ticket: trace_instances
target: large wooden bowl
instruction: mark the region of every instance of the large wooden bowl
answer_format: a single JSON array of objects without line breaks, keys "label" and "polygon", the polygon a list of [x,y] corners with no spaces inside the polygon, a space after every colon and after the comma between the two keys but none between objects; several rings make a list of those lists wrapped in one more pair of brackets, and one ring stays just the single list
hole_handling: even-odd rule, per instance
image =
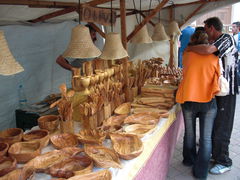
[{"label": "large wooden bowl", "polygon": [[129,134],[112,133],[110,136],[111,139],[113,144],[113,149],[116,151],[120,158],[128,160],[135,158],[141,154],[143,150],[143,146],[142,142],[138,136],[137,135]]},{"label": "large wooden bowl", "polygon": [[69,178],[77,174],[85,173],[89,173],[92,171],[93,165],[93,161],[83,152],[80,153],[68,159],[66,159],[54,165],[49,168],[49,174],[54,177],[65,178]]},{"label": "large wooden bowl", "polygon": [[124,124],[139,124],[150,125],[154,125],[158,123],[161,116],[157,113],[152,113],[147,112],[143,113],[139,113],[131,115],[124,119]]},{"label": "large wooden bowl", "polygon": [[8,143],[0,142],[0,156],[4,156],[7,152],[9,147]]},{"label": "large wooden bowl", "polygon": [[67,147],[71,147],[76,146],[78,145],[78,141],[77,137],[73,134],[69,133],[61,133],[63,134],[58,134],[51,137],[50,140],[53,145],[56,149],[61,149]]},{"label": "large wooden bowl", "polygon": [[48,145],[49,141],[49,132],[46,130],[33,130],[23,135],[23,140],[26,141],[36,142],[40,142],[41,148],[42,148]]},{"label": "large wooden bowl", "polygon": [[100,171],[94,172],[86,174],[81,175],[77,175],[70,178],[67,180],[111,180],[112,178],[111,172],[108,170],[102,170]]},{"label": "large wooden bowl", "polygon": [[7,129],[3,131],[0,132],[0,140],[1,142],[5,142],[9,144],[10,145],[16,142],[18,142],[22,140],[23,132],[23,130],[19,128],[10,128],[8,129]]},{"label": "large wooden bowl", "polygon": [[87,129],[85,130],[81,130],[77,136],[78,140],[82,143],[87,144],[97,144],[101,145],[105,139],[106,137],[106,133],[102,131],[98,130],[91,130]]},{"label": "large wooden bowl", "polygon": [[40,142],[16,142],[18,143],[14,143],[9,149],[8,152],[9,156],[16,158],[17,162],[20,163],[25,163],[37,156],[40,155],[41,151],[41,147]]},{"label": "large wooden bowl", "polygon": [[8,173],[14,170],[15,168],[16,170],[16,166],[17,162],[15,158],[3,156],[0,156],[0,177],[3,176]]},{"label": "large wooden bowl", "polygon": [[85,144],[84,149],[85,153],[94,160],[95,164],[99,167],[106,168],[114,167],[112,168],[121,168],[121,164],[118,156],[115,151],[112,150],[103,146],[101,146]]},{"label": "large wooden bowl", "polygon": [[156,126],[155,125],[151,125],[137,124],[131,124],[133,125],[129,125],[124,128],[124,131],[129,134],[134,134],[141,138],[142,137],[146,134],[148,134],[152,132]]},{"label": "large wooden bowl", "polygon": [[54,150],[40,155],[31,160],[23,166],[27,169],[30,168],[34,169],[34,171],[39,172],[45,172],[49,167],[71,157],[71,155],[60,150]]},{"label": "large wooden bowl", "polygon": [[51,132],[55,131],[59,125],[59,116],[57,115],[44,115],[46,116],[42,116],[38,118],[38,124],[41,129],[45,129]]},{"label": "large wooden bowl", "polygon": [[27,180],[33,173],[32,169],[29,169],[19,168],[17,169],[16,169],[1,177],[0,179],[3,180]]},{"label": "large wooden bowl", "polygon": [[128,103],[124,103],[117,107],[114,111],[115,114],[123,115],[124,114],[129,114],[131,109],[131,103],[127,102]]}]

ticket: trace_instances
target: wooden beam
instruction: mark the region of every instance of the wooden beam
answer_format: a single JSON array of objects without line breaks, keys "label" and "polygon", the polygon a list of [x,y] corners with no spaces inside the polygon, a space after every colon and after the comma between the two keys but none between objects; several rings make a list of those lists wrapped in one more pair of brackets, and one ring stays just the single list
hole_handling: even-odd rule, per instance
[{"label": "wooden beam", "polygon": [[[141,12],[140,11],[140,15],[144,18],[146,18],[146,15]],[[154,28],[155,26],[155,25],[150,19],[149,22]]]},{"label": "wooden beam", "polygon": [[[92,0],[92,1],[84,3],[85,4],[91,6],[95,6],[106,3],[112,1],[110,0]],[[115,0],[113,0],[113,1],[114,1]]]},{"label": "wooden beam", "polygon": [[35,23],[47,20],[48,19],[49,19],[62,15],[73,12],[77,10],[77,7],[70,7],[65,9],[64,9],[56,11],[56,12],[51,13],[44,15],[32,20],[29,20],[29,22]]},{"label": "wooden beam", "polygon": [[197,15],[195,14],[207,4],[204,3],[202,4],[198,7],[191,13],[190,12],[189,16],[186,17],[185,22],[179,25],[180,28],[191,18],[195,15]]},{"label": "wooden beam", "polygon": [[149,20],[155,16],[157,12],[161,10],[162,8],[169,0],[162,0],[161,3],[159,3],[157,7],[151,11],[149,15],[145,18],[143,20],[133,31],[133,32],[129,34],[131,35],[128,35],[127,40],[128,41],[142,28],[145,24],[149,22]]},{"label": "wooden beam", "polygon": [[121,19],[120,17],[121,25],[121,35],[123,47],[127,50],[127,41],[126,26],[126,7],[125,0],[120,0],[120,13]]},{"label": "wooden beam", "polygon": [[87,23],[90,24],[96,31],[97,32],[104,38],[106,37],[105,33],[97,26],[93,23],[89,23],[91,22]]},{"label": "wooden beam", "polygon": [[0,0],[0,4],[9,5],[18,5],[35,6],[44,6],[54,8],[61,8],[72,7],[77,5],[77,3],[60,2],[54,1],[46,1],[30,0]]},{"label": "wooden beam", "polygon": [[[133,15],[139,13],[138,11],[133,11],[126,13],[126,16]],[[118,18],[122,16],[120,14],[115,17]]]}]

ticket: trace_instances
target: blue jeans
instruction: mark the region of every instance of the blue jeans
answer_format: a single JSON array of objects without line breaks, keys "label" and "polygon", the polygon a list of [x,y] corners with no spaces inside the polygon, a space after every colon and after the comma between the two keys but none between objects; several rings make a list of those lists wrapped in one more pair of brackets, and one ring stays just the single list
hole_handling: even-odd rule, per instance
[{"label": "blue jeans", "polygon": [[[206,178],[208,173],[208,167],[212,149],[212,139],[211,139],[214,121],[217,113],[217,108],[216,101],[217,100],[213,99],[209,102],[205,103],[190,102],[186,102],[182,105],[183,117],[184,115],[185,130],[183,148],[183,163],[186,165],[193,165],[193,173],[196,178]],[[198,153],[196,150],[196,118],[199,117],[200,131],[200,139]]]}]

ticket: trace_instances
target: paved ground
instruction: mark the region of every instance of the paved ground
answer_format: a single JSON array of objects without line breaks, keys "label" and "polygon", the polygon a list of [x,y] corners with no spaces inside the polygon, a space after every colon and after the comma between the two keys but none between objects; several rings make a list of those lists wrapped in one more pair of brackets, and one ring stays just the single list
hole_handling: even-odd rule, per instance
[{"label": "paved ground", "polygon": [[[240,180],[240,95],[238,95],[237,98],[237,102],[235,115],[234,128],[232,134],[230,148],[230,157],[232,158],[233,162],[232,170],[224,174],[220,175],[213,175],[209,174],[208,176],[208,180]],[[168,173],[167,180],[197,180],[192,176],[191,172],[191,168],[183,166],[181,162],[182,160],[182,150],[183,134],[180,138],[178,143],[177,143],[173,158],[172,158],[169,169]]]}]

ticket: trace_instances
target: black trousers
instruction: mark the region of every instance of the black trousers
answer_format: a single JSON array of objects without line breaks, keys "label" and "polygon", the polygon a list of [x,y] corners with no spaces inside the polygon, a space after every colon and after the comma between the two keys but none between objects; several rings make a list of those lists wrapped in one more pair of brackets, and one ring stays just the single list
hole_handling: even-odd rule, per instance
[{"label": "black trousers", "polygon": [[216,97],[218,110],[217,109],[217,114],[216,118],[214,122],[212,138],[212,157],[215,161],[215,163],[224,165],[225,166],[230,166],[232,165],[232,161],[229,156],[229,147],[231,135],[233,127],[234,118],[236,102],[236,95],[229,95],[225,96],[218,96]]}]

